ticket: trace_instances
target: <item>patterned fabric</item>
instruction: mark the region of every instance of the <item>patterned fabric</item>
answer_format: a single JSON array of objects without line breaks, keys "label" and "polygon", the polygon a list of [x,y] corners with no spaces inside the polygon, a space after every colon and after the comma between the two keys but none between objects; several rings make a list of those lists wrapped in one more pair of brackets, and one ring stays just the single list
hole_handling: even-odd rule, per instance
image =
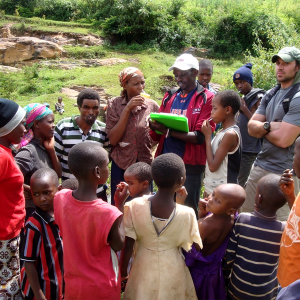
[{"label": "patterned fabric", "polygon": [[0,282],[1,286],[0,293],[0,299],[11,300],[17,300],[15,299],[21,300],[22,298],[20,290],[20,283],[19,279],[20,277],[19,254],[19,250],[20,238],[21,237],[17,236],[12,239],[8,240],[0,240]]},{"label": "patterned fabric", "polygon": [[[58,157],[62,166],[62,179],[63,181],[69,178],[75,178],[73,174],[70,171],[68,165],[68,155],[71,148],[75,145],[81,142],[88,141],[92,141],[100,143],[103,146],[109,146],[109,141],[106,132],[105,123],[96,120],[92,126],[89,132],[85,135],[76,122],[77,115],[60,120],[56,126],[54,135],[55,139],[55,150]],[[103,191],[103,185],[99,185],[97,190],[97,194]]]},{"label": "patterned fabric", "polygon": [[124,84],[129,81],[132,77],[139,76],[143,76],[143,73],[137,68],[133,67],[129,67],[124,69],[119,73],[119,79],[121,88],[122,87],[124,87]]},{"label": "patterned fabric", "polygon": [[33,125],[35,120],[40,120],[47,116],[48,115],[54,113],[49,108],[44,105],[37,103],[32,103],[25,106],[24,109],[26,112],[25,119],[26,117],[25,125],[28,130],[24,135],[18,147],[19,148],[23,147],[23,146],[27,145],[34,136],[33,131],[30,129]]},{"label": "patterned fabric", "polygon": [[[41,288],[47,300],[48,299],[63,299],[62,289],[63,291],[63,249],[62,240],[59,234],[59,230],[53,218],[48,214],[37,207],[36,210],[26,223],[25,232],[25,239],[22,245],[21,258],[23,261],[34,262],[36,267]],[[25,267],[23,267],[21,274],[21,285],[23,294],[29,299],[33,299],[35,297],[25,271]]]}]

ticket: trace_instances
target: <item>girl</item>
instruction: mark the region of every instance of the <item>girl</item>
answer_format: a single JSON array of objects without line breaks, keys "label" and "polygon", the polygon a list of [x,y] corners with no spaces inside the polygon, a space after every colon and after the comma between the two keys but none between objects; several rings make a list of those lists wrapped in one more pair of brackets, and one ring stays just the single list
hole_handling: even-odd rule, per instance
[{"label": "girl", "polygon": [[123,299],[138,299],[149,300],[162,299],[166,300],[171,299],[181,300],[197,299],[191,277],[185,265],[181,252],[181,248],[190,251],[192,244],[198,250],[202,247],[202,243],[199,233],[196,218],[193,209],[174,202],[174,193],[180,189],[185,179],[185,168],[182,159],[176,154],[171,153],[161,155],[154,160],[151,167],[152,177],[158,188],[157,194],[150,196],[144,196],[133,200],[125,204],[124,211],[124,219],[125,233],[127,242],[130,246],[126,247],[121,256],[121,275],[123,280],[127,278],[127,268],[130,257],[130,248],[134,247],[134,258]]},{"label": "girl", "polygon": [[120,84],[123,89],[120,97],[116,97],[109,101],[107,112],[106,126],[109,139],[112,146],[111,156],[112,160],[111,175],[111,194],[112,204],[114,204],[114,196],[117,184],[124,180],[124,173],[127,168],[138,161],[151,164],[152,160],[151,150],[152,144],[152,140],[149,134],[149,129],[147,125],[147,119],[151,112],[158,112],[159,108],[158,104],[153,100],[140,96],[145,87],[145,81],[143,73],[138,69],[133,67],[129,67],[120,72],[119,77]]}]

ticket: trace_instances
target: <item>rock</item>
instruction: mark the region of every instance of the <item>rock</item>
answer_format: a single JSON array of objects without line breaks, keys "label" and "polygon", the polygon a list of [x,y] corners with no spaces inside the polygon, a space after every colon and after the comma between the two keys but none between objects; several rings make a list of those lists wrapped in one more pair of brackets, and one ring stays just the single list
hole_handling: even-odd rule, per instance
[{"label": "rock", "polygon": [[4,38],[10,38],[14,36],[11,34],[11,30],[10,29],[12,25],[12,23],[8,24],[7,24],[2,28],[1,29],[1,37]]},{"label": "rock", "polygon": [[14,67],[0,65],[0,72],[8,73],[22,71],[22,69]]},{"label": "rock", "polygon": [[78,42],[76,43],[90,46],[98,45],[102,45],[103,43],[103,39],[99,38],[95,38],[97,37],[90,35],[86,35],[88,36],[82,36],[78,38]]},{"label": "rock", "polygon": [[0,64],[9,64],[14,63],[20,61],[28,60],[40,58],[56,58],[61,56],[63,52],[63,49],[55,43],[47,41],[32,37],[15,37],[11,38],[0,38]]},{"label": "rock", "polygon": [[189,53],[196,57],[204,58],[208,56],[211,53],[212,49],[210,48],[203,48],[189,47],[184,49],[184,53]]}]

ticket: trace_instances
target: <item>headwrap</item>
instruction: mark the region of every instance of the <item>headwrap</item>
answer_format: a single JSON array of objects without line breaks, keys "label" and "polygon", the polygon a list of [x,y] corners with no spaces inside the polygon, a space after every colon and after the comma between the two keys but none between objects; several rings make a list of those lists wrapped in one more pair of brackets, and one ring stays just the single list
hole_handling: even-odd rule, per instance
[{"label": "headwrap", "polygon": [[124,69],[119,73],[119,76],[120,86],[123,87],[125,83],[129,81],[132,77],[139,76],[143,76],[143,73],[137,68],[133,67],[129,67]]},{"label": "headwrap", "polygon": [[26,145],[31,141],[34,136],[34,134],[31,128],[33,125],[35,120],[40,120],[42,119],[48,115],[54,113],[49,108],[44,105],[37,103],[32,103],[25,106],[24,109],[26,113],[25,119],[26,117],[25,126],[27,130],[27,131],[24,135],[21,142],[20,143],[18,148],[20,148]]},{"label": "headwrap", "polygon": [[7,99],[1,98],[0,99],[0,137],[4,136],[8,134],[12,131],[20,124],[23,119],[25,115],[25,111],[15,102]]}]

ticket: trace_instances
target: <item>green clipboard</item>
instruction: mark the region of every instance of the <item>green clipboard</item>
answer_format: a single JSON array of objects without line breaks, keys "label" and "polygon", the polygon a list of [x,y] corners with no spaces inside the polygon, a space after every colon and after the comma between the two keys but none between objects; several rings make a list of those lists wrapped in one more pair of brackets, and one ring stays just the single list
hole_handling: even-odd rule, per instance
[{"label": "green clipboard", "polygon": [[[168,113],[150,113],[150,117],[152,121],[154,120],[165,125],[167,127],[174,130],[184,132],[189,132],[188,121],[187,117],[183,116],[184,115],[179,115]],[[161,132],[157,131],[155,133],[162,134]]]}]

